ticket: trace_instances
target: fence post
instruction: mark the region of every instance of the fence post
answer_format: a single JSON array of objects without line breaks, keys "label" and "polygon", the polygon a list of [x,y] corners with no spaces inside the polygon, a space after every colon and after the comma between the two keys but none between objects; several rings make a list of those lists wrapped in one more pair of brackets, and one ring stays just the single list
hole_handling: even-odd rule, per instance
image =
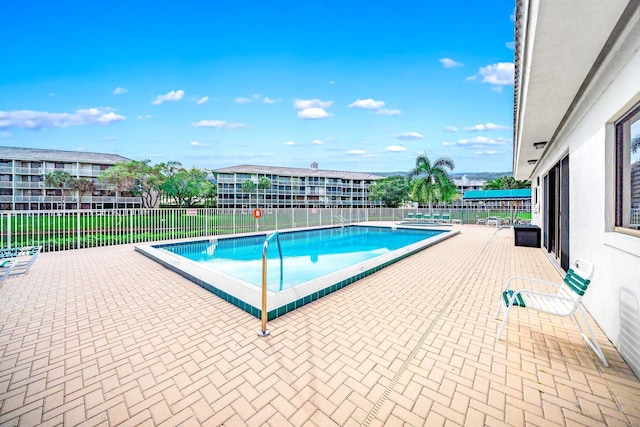
[{"label": "fence post", "polygon": [[12,221],[11,214],[10,210],[7,214],[7,247],[10,248],[11,248],[11,241]]},{"label": "fence post", "polygon": [[76,220],[77,218],[76,225],[77,228],[76,233],[77,241],[76,245],[76,249],[80,249],[81,248],[80,235],[81,235],[80,230],[80,221],[81,223],[80,216],[80,211],[78,208],[78,210],[76,213]]}]

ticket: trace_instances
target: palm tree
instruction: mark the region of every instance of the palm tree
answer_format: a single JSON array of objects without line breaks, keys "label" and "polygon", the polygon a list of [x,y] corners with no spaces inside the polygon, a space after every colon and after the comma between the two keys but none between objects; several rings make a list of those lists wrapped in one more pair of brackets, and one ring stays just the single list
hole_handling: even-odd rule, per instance
[{"label": "palm tree", "polygon": [[79,178],[75,179],[72,179],[69,186],[77,191],[78,201],[78,206],[81,207],[81,196],[85,193],[94,191],[96,187],[93,181],[89,179],[85,178]]},{"label": "palm tree", "polygon": [[426,155],[422,154],[416,158],[416,167],[409,172],[409,178],[417,177],[413,185],[413,199],[419,202],[428,201],[429,213],[432,216],[432,203],[439,198],[444,201],[454,195],[450,190],[453,185],[447,173],[455,168],[453,160],[447,157],[443,157],[439,158],[432,163]]},{"label": "palm tree", "polygon": [[251,195],[256,189],[256,185],[252,180],[248,179],[242,183],[242,191],[245,193],[249,193],[249,206],[251,206]]},{"label": "palm tree", "polygon": [[266,207],[266,190],[270,188],[271,188],[272,184],[271,180],[269,178],[262,176],[259,180],[257,188],[263,190],[263,202]]},{"label": "palm tree", "polygon": [[64,193],[64,187],[72,182],[72,177],[69,173],[62,170],[55,170],[45,175],[45,185],[49,187],[55,187],[61,189],[62,202],[61,204],[63,209],[65,208]]}]

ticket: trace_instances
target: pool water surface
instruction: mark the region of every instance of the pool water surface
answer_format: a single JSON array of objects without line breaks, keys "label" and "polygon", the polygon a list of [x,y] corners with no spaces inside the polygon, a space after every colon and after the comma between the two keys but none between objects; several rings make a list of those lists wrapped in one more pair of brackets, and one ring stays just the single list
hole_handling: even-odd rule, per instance
[{"label": "pool water surface", "polygon": [[[309,230],[291,230],[279,232],[278,238],[282,252],[282,277],[280,273],[280,257],[276,238],[270,241],[267,254],[267,315],[270,320],[347,286],[385,267],[441,241],[457,235],[459,231],[450,229],[438,230],[395,226],[391,227],[354,225],[341,227],[328,227]],[[136,250],[220,297],[257,317],[261,318],[262,284],[262,251],[265,240],[272,232],[230,236],[218,236],[186,242],[136,246]]]}]

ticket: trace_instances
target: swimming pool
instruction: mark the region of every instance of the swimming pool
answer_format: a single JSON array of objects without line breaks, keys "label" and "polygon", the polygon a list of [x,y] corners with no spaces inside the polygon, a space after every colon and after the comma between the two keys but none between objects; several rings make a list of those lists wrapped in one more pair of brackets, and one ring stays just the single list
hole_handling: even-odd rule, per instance
[{"label": "swimming pool", "polygon": [[[350,226],[280,232],[279,239],[282,252],[282,270],[277,242],[271,242],[267,255],[268,277],[267,312],[270,320],[350,284],[403,258],[456,234],[456,231],[396,227],[364,226]],[[263,244],[267,236],[263,233],[183,242],[135,247],[138,251],[257,317],[261,315],[262,254]]]}]

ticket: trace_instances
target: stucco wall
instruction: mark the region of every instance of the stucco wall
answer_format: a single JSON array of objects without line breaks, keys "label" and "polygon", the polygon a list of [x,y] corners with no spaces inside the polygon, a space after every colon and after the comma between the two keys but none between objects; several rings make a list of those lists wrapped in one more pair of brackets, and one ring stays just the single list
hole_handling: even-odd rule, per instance
[{"label": "stucco wall", "polygon": [[[536,174],[542,186],[544,174],[568,152],[570,165],[570,259],[583,258],[594,262],[596,266],[595,276],[583,302],[590,314],[640,378],[640,237],[614,232],[615,151],[613,123],[640,100],[640,42],[637,35],[635,41],[627,39],[616,46],[596,77],[574,109],[553,143],[539,162]],[[535,223],[543,227],[544,197],[540,189],[539,211],[533,218]],[[636,20],[629,34],[640,34],[640,23]]]}]

